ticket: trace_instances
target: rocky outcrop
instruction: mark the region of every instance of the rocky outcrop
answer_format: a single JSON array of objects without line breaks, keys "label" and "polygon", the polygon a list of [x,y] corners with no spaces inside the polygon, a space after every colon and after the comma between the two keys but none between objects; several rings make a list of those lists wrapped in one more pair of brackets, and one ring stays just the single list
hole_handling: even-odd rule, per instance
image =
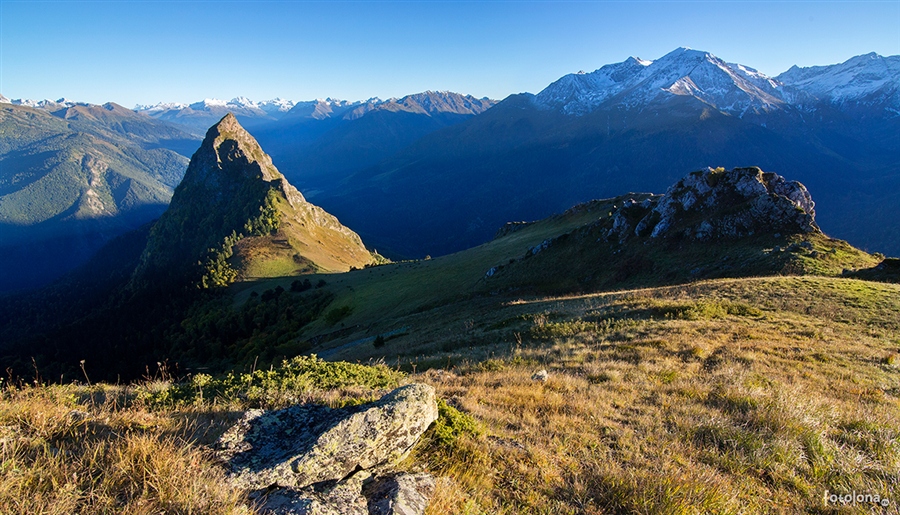
[{"label": "rocky outcrop", "polygon": [[[615,265],[622,267],[617,280],[649,265],[638,256],[634,246],[660,244],[668,248],[693,242],[736,240],[756,236],[778,237],[821,232],[815,221],[815,205],[807,189],[799,182],[786,180],[777,174],[764,172],[755,166],[730,170],[708,168],[690,173],[673,185],[662,195],[635,193],[616,198],[584,204],[571,210],[600,211],[593,221],[570,232],[547,239],[525,250],[523,255],[492,267],[485,272],[481,280],[494,281],[508,274],[511,267],[537,256],[551,260],[575,246],[591,247],[610,248],[613,255],[629,251],[633,255]],[[598,272],[586,270],[582,281],[590,281]],[[730,273],[730,263],[718,269],[720,274]],[[778,270],[786,265],[765,264]],[[691,277],[697,276],[691,268]]]},{"label": "rocky outcrop", "polygon": [[819,231],[815,221],[814,203],[807,189],[800,182],[788,181],[775,173],[766,173],[755,167],[730,169],[710,169],[693,172],[669,188],[664,195],[639,202],[627,200],[612,214],[606,234],[607,241],[617,240],[621,242],[634,236],[647,236],[657,238],[680,236],[700,241],[722,238],[737,238],[765,232],[793,234]]},{"label": "rocky outcrop", "polygon": [[390,473],[390,468],[405,457],[438,414],[433,387],[422,384],[412,384],[396,389],[375,403],[339,409],[307,405],[299,405],[276,411],[251,410],[221,437],[217,445],[218,456],[227,463],[227,477],[234,486],[254,493],[264,507],[263,513],[353,514],[357,513],[402,514],[410,515],[423,512],[433,489],[433,480],[428,476]]},{"label": "rocky outcrop", "polygon": [[503,237],[518,231],[527,227],[534,224],[536,222],[516,221],[514,222],[508,222],[503,226],[498,229],[493,238],[495,240]]},{"label": "rocky outcrop", "polygon": [[371,483],[364,488],[364,492],[368,500],[368,510],[371,515],[412,515],[424,513],[435,488],[435,480],[430,474],[398,474],[392,476],[388,476],[379,481]]}]

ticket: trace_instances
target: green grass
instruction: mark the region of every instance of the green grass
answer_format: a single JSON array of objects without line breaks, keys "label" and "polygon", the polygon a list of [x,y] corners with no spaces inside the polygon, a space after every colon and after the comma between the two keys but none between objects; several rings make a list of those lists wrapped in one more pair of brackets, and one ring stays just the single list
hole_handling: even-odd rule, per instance
[{"label": "green grass", "polygon": [[[6,475],[0,485],[0,506],[16,506],[12,492],[39,492],[27,499],[50,499],[22,510],[100,512],[99,499],[124,509],[141,499],[157,511],[220,510],[240,504],[231,492],[214,489],[221,476],[202,454],[241,409],[252,406],[276,407],[306,401],[338,406],[369,400],[404,380],[434,384],[441,398],[439,419],[402,467],[431,472],[440,478],[428,514],[465,513],[764,513],[829,512],[822,502],[824,493],[872,492],[891,499],[900,497],[895,480],[899,473],[900,379],[893,355],[900,352],[900,285],[833,277],[777,277],[716,279],[687,284],[559,296],[485,296],[447,303],[400,317],[406,329],[377,348],[368,343],[344,349],[349,363],[299,357],[275,367],[219,376],[196,374],[188,382],[153,381],[129,389],[127,395],[90,395],[113,387],[8,390],[0,405],[0,426],[61,427],[27,435],[4,460],[26,473]],[[71,410],[86,411],[92,433],[75,440],[65,420]],[[72,463],[53,458],[37,438],[92,459]],[[247,309],[294,298],[271,289],[246,300]],[[293,295],[331,294],[333,283]],[[547,382],[534,381],[531,374],[543,368],[550,372]],[[325,344],[331,346],[360,336],[352,332]],[[129,489],[146,481],[160,485],[160,489]],[[81,492],[70,496],[46,494],[56,481],[56,492]],[[323,313],[349,306],[335,301]],[[382,356],[384,365],[360,365]],[[358,314],[353,309],[340,323],[346,323]],[[40,397],[39,408],[24,408]],[[198,493],[176,498],[174,491]],[[118,474],[106,470],[143,470]]]}]

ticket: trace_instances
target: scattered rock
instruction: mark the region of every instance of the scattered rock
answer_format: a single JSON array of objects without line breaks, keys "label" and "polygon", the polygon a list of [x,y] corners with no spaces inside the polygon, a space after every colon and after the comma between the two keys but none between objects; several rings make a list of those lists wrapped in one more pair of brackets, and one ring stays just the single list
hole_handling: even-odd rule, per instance
[{"label": "scattered rock", "polygon": [[535,223],[536,222],[517,221],[512,222],[508,222],[495,233],[493,239],[498,239],[507,235],[518,231]]},{"label": "scattered rock", "polygon": [[88,412],[80,410],[71,410],[67,415],[68,420],[71,422],[81,422],[88,419],[90,415]]},{"label": "scattered rock", "polygon": [[435,480],[430,474],[398,474],[391,476],[386,476],[365,486],[363,492],[368,500],[368,513],[372,515],[412,515],[423,514],[435,489]]},{"label": "scattered rock", "polygon": [[331,481],[317,484],[301,489],[281,489],[259,493],[254,499],[262,515],[419,515],[424,514],[429,501],[435,490],[435,478],[428,474],[418,474],[398,473],[375,478],[368,474],[361,472],[343,481]]},{"label": "scattered rock", "polygon": [[344,481],[332,481],[321,483],[299,490],[285,488],[259,494],[255,500],[258,504],[260,514],[265,515],[369,515],[368,503],[362,492],[363,478],[358,474]]},{"label": "scattered rock", "polygon": [[543,250],[548,249],[552,242],[550,239],[546,239],[540,244],[535,246],[530,249],[530,255],[536,255]]},{"label": "scattered rock", "polygon": [[422,384],[413,384],[396,389],[377,402],[349,408],[335,409],[319,406],[300,405],[270,412],[251,410],[220,438],[217,446],[219,457],[228,462],[228,478],[235,486],[251,490],[277,485],[298,488],[329,480],[341,480],[357,470],[368,470],[391,465],[405,457],[417,440],[438,416],[433,387]]}]

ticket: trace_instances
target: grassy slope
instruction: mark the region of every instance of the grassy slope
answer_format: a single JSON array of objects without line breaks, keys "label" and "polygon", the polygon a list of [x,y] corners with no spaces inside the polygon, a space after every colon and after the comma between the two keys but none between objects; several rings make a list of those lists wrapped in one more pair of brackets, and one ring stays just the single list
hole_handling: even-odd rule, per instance
[{"label": "grassy slope", "polygon": [[[832,513],[822,500],[825,493],[867,492],[898,500],[900,403],[900,286],[840,278],[843,268],[869,268],[881,260],[820,234],[747,240],[712,247],[640,246],[657,265],[621,279],[617,264],[639,249],[575,245],[577,229],[606,211],[610,203],[596,203],[592,209],[547,220],[472,250],[428,261],[395,264],[325,278],[336,297],[331,308],[351,307],[347,317],[316,321],[303,336],[325,335],[318,347],[328,359],[385,360],[416,374],[483,426],[484,435],[466,440],[451,454],[421,452],[415,458],[443,477],[429,513]],[[568,230],[576,232],[554,248],[508,266],[528,288],[507,290],[514,281],[484,279],[486,269],[522,257],[529,248]],[[565,279],[590,271],[604,293],[551,295],[535,293],[592,287]],[[241,285],[235,301],[287,281]],[[758,277],[727,278],[729,267],[720,267],[723,256]],[[714,278],[685,283],[695,267]],[[539,368],[551,372],[546,384],[530,378]],[[377,334],[385,335],[384,347],[373,345]],[[786,249],[807,240],[812,248]]]},{"label": "grassy slope", "polygon": [[[440,396],[474,418],[479,431],[460,435],[448,446],[435,446],[433,433],[401,468],[430,471],[440,477],[428,514],[463,513],[870,513],[868,504],[842,510],[824,505],[824,493],[865,492],[898,500],[900,403],[900,285],[819,276],[705,280],[692,284],[570,296],[515,299],[497,303],[490,312],[477,305],[438,322],[447,312],[418,314],[432,321],[434,334],[459,343],[444,350],[420,349],[434,358],[430,366],[443,365],[408,377],[437,387]],[[117,510],[236,513],[241,499],[221,486],[221,471],[213,462],[208,447],[248,404],[278,406],[299,398],[339,405],[350,399],[378,396],[365,388],[307,390],[310,381],[281,380],[278,370],[258,372],[258,387],[241,378],[223,381],[253,393],[215,395],[214,384],[199,377],[183,388],[152,381],[127,390],[120,387],[50,387],[0,392],[4,474],[0,483],[0,506],[11,511],[105,513]],[[539,368],[550,371],[546,383],[530,378]],[[74,452],[80,459],[60,459],[54,449]],[[388,339],[385,349],[410,342]]]},{"label": "grassy slope", "polygon": [[[900,494],[896,479],[900,469],[900,318],[900,286],[832,278],[792,277],[708,281],[691,285],[510,303],[470,329],[472,337],[493,343],[469,351],[474,361],[449,373],[427,373],[443,395],[487,426],[489,437],[473,440],[467,457],[435,463],[453,477],[439,497],[445,503],[432,512],[464,512],[460,497],[469,496],[488,513],[832,513],[822,500],[825,493],[873,493],[896,500]],[[531,380],[531,374],[542,367],[551,373],[547,383]],[[861,504],[850,512],[870,513],[871,506]],[[455,359],[467,357],[461,349]]]},{"label": "grassy slope", "polygon": [[[813,248],[787,252],[791,240],[739,242],[701,249],[651,248],[648,255],[678,269],[721,261],[723,251],[765,277],[715,278],[683,283],[657,266],[625,278],[616,288],[561,294],[546,293],[579,288],[561,277],[578,277],[587,262],[600,285],[617,276],[616,248],[598,244],[586,255],[574,256],[580,228],[608,212],[613,198],[535,224],[466,252],[419,262],[399,263],[322,277],[335,298],[325,315],[300,333],[304,339],[319,335],[318,350],[331,359],[384,361],[412,373],[410,380],[433,384],[445,400],[473,417],[480,431],[462,434],[448,446],[435,446],[433,433],[402,467],[428,470],[441,477],[428,515],[448,513],[833,513],[822,500],[826,491],[843,495],[858,491],[900,500],[896,478],[900,473],[900,286],[838,277],[844,267],[869,268],[879,260],[819,234],[806,237]],[[213,438],[228,426],[244,397],[234,394],[197,400],[198,384],[185,404],[173,404],[185,387],[143,385],[168,401],[158,405],[123,401],[111,417],[90,398],[45,388],[5,394],[0,405],[1,424],[29,438],[16,440],[18,474],[0,486],[0,501],[8,503],[21,490],[75,492],[74,499],[99,482],[101,495],[113,497],[163,475],[175,480],[126,499],[143,499],[154,509],[230,512],[240,500],[212,487],[221,477],[205,452]],[[148,437],[149,451],[135,452],[109,470],[129,470],[137,460],[148,474],[93,473],[94,482],[84,485],[81,469],[99,470],[90,460],[70,470],[58,459],[45,466],[35,441],[59,442],[59,433],[42,436],[35,409],[28,413],[28,395],[53,398],[45,410],[67,438],[67,409],[85,410],[88,420],[147,420],[124,434]],[[288,290],[295,277],[239,283],[232,286],[236,305],[279,285]],[[341,389],[309,393],[274,391],[272,399],[343,399]],[[88,445],[133,445],[98,425],[93,425]],[[573,235],[528,259],[521,258],[532,247],[568,231]],[[510,290],[502,278],[513,273],[529,287]],[[506,263],[503,273],[485,280],[486,270]],[[550,372],[546,383],[531,378],[540,368]],[[162,497],[176,491],[191,492],[173,501]],[[374,336],[385,335],[384,346],[375,347]],[[778,276],[810,271],[822,275]],[[173,460],[147,460],[148,454]],[[850,509],[869,513],[869,505]]]},{"label": "grassy slope", "polygon": [[237,243],[235,266],[240,270],[242,279],[252,279],[287,276],[317,272],[346,272],[352,267],[360,268],[373,262],[372,254],[363,247],[356,244],[349,236],[331,228],[321,226],[308,216],[313,211],[303,211],[292,208],[290,204],[279,196],[276,200],[276,206],[280,213],[281,222],[278,231],[272,235],[244,239]]},{"label": "grassy slope", "polygon": [[[530,247],[540,244],[543,240],[574,229],[597,218],[596,211],[604,209],[608,201],[599,201],[589,210],[579,210],[543,220],[527,228],[489,242],[470,250],[429,260],[397,263],[354,271],[347,274],[320,276],[328,282],[328,288],[338,296],[332,305],[351,307],[351,314],[342,322],[345,326],[382,321],[388,323],[400,316],[456,301],[482,289],[484,276],[488,269],[521,255]],[[235,302],[242,305],[253,291],[259,293],[279,285],[288,290],[293,277],[235,284]],[[309,328],[309,333],[326,332],[332,329],[323,322],[317,322]]]},{"label": "grassy slope", "polygon": [[[838,277],[845,268],[860,269],[875,266],[880,259],[819,233],[777,237],[766,235],[734,241],[710,243],[636,240],[625,244],[597,242],[597,229],[591,224],[608,218],[611,207],[628,198],[641,199],[639,194],[584,204],[562,215],[548,218],[469,250],[429,260],[397,263],[336,275],[323,275],[327,290],[337,295],[330,308],[350,310],[337,324],[325,317],[307,326],[300,337],[321,342],[315,350],[331,358],[359,359],[385,354],[389,359],[420,351],[379,349],[357,344],[383,333],[410,333],[402,339],[414,347],[426,341],[436,346],[431,326],[444,326],[446,321],[466,318],[481,319],[499,303],[496,296],[523,296],[576,291],[606,291],[662,284],[677,284],[705,278],[783,274],[811,274]],[[253,294],[278,286],[289,289],[291,277],[235,284],[235,304],[242,305]],[[552,242],[551,247],[532,256],[530,249],[556,237],[568,234]],[[484,276],[491,267],[500,267],[493,277]],[[808,241],[809,249],[798,246]],[[369,350],[356,352],[356,346]]]}]

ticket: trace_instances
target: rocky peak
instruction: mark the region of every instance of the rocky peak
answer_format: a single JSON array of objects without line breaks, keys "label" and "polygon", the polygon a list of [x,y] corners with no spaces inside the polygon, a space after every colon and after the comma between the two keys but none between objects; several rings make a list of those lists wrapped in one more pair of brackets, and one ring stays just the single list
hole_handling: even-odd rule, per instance
[{"label": "rocky peak", "polygon": [[451,113],[467,115],[479,114],[493,106],[496,102],[487,98],[478,99],[472,96],[446,91],[437,92],[431,91],[409,95],[395,101],[384,102],[385,104],[396,103],[403,110],[424,114],[443,113]]},{"label": "rocky peak", "polygon": [[898,77],[900,77],[900,56],[881,56],[873,52],[868,54],[857,56],[839,64],[824,66],[801,67],[795,66],[774,78],[783,83],[797,102],[808,102],[816,100],[823,100],[836,103],[861,100],[883,102],[895,108],[900,106],[900,88],[898,88]]},{"label": "rocky peak", "polygon": [[267,269],[263,262],[278,262],[287,275],[296,263],[296,274],[305,270],[335,271],[364,266],[373,259],[357,235],[324,210],[307,202],[301,193],[285,179],[255,139],[241,125],[233,114],[229,113],[208,130],[202,144],[193,156],[182,181],[176,189],[169,207],[154,227],[135,277],[139,278],[152,271],[153,281],[159,282],[159,276],[167,276],[177,282],[199,281],[201,286],[222,286],[242,277],[257,277]]},{"label": "rocky peak", "polygon": [[700,241],[722,238],[736,238],[769,232],[789,234],[815,232],[819,230],[815,222],[814,203],[807,189],[799,182],[786,180],[777,174],[764,172],[756,166],[729,170],[711,168],[690,173],[669,188],[664,195],[648,199],[642,202],[626,201],[613,213],[608,222],[607,239],[622,242],[633,237],[665,238],[670,237],[684,237]]},{"label": "rocky peak", "polygon": [[226,192],[241,188],[244,181],[262,181],[270,183],[284,193],[292,204],[305,201],[301,193],[289,184],[273,164],[270,156],[263,151],[256,139],[245,130],[232,113],[228,113],[215,125],[209,129],[200,147],[193,157],[182,183],[185,187],[200,186],[222,192]]}]

